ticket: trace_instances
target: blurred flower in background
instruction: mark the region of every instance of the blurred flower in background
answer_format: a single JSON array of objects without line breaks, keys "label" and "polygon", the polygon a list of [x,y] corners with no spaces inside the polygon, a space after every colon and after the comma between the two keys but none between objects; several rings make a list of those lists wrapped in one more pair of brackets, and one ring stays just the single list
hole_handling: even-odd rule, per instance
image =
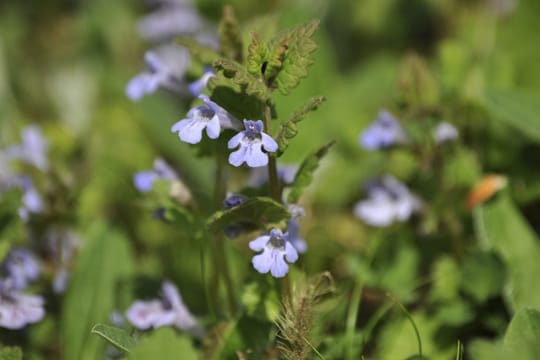
[{"label": "blurred flower in background", "polygon": [[368,150],[375,150],[384,149],[394,145],[403,144],[407,142],[407,135],[395,117],[391,113],[386,110],[381,110],[373,123],[360,135],[359,142],[361,146]]}]

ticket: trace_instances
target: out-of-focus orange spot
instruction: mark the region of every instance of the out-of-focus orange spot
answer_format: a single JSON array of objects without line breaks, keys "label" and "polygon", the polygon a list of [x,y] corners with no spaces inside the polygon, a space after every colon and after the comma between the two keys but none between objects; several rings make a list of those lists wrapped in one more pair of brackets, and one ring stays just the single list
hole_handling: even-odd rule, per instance
[{"label": "out-of-focus orange spot", "polygon": [[493,196],[497,192],[501,189],[505,187],[507,183],[507,178],[504,176],[493,174],[487,174],[477,183],[469,193],[467,200],[467,207],[472,208],[484,202]]}]

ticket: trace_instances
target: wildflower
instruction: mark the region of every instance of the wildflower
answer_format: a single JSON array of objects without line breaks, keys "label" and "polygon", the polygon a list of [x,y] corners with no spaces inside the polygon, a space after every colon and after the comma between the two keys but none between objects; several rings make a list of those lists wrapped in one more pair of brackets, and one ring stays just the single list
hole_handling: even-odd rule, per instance
[{"label": "wildflower", "polygon": [[39,277],[41,270],[37,259],[29,250],[21,248],[14,248],[9,253],[4,263],[5,268],[9,278],[10,278],[14,289],[22,289],[27,287],[29,281],[34,281]]},{"label": "wildflower", "polygon": [[364,148],[368,150],[375,150],[387,148],[393,145],[407,142],[407,137],[403,129],[397,120],[386,110],[381,110],[376,119],[361,135],[359,141]]},{"label": "wildflower", "polygon": [[[295,176],[299,166],[295,164],[277,164],[277,173],[278,177],[285,185],[289,185],[293,183]],[[259,187],[263,185],[268,182],[268,169],[261,167],[256,168],[252,168],[247,182],[249,187]]]},{"label": "wildflower", "polygon": [[386,176],[379,181],[373,183],[368,186],[368,198],[357,203],[354,208],[354,214],[368,224],[373,226],[382,227],[388,226],[395,221],[405,221],[416,211],[420,210],[420,201],[414,194],[410,193],[406,186],[391,176]]},{"label": "wildflower", "polygon": [[23,189],[22,206],[18,210],[19,215],[23,221],[28,221],[30,214],[35,214],[39,213],[43,211],[43,205],[42,198],[30,179],[26,177],[20,177],[18,180],[18,185]]},{"label": "wildflower", "polygon": [[260,120],[256,121],[244,120],[245,130],[240,132],[231,138],[228,143],[228,148],[231,149],[240,145],[240,148],[236,151],[230,154],[229,161],[232,165],[238,167],[245,161],[248,166],[253,167],[258,167],[268,165],[268,155],[261,150],[263,149],[269,152],[274,152],[278,149],[278,145],[274,139],[262,131],[263,129],[263,122]]},{"label": "wildflower", "polygon": [[202,91],[206,88],[208,82],[211,78],[216,76],[211,67],[208,67],[203,74],[199,79],[189,84],[188,88],[191,94],[196,97],[200,95]]},{"label": "wildflower", "polygon": [[185,48],[179,47],[163,47],[159,52],[147,51],[144,56],[149,71],[140,73],[131,79],[126,86],[126,95],[133,101],[137,101],[146,95],[154,93],[157,89],[161,87],[175,91],[179,91],[181,86],[180,82],[184,75],[190,64],[189,54]]},{"label": "wildflower", "polygon": [[137,328],[141,330],[152,328],[158,328],[164,326],[174,326],[179,329],[187,331],[197,336],[201,336],[203,332],[196,320],[187,308],[183,302],[180,294],[174,284],[166,280],[162,285],[162,292],[163,298],[160,300],[143,301],[139,300],[135,301],[132,305],[126,312],[126,318]]},{"label": "wildflower", "polygon": [[288,233],[282,233],[282,231],[278,229],[272,229],[268,235],[264,235],[257,238],[249,243],[250,249],[263,252],[254,256],[252,260],[252,264],[257,271],[263,274],[270,272],[276,278],[284,277],[288,273],[289,267],[287,262],[292,263],[296,262],[298,258],[298,253],[294,246],[288,240]]},{"label": "wildflower", "polygon": [[45,314],[43,298],[40,296],[24,294],[18,291],[14,286],[10,278],[2,280],[0,280],[0,327],[11,329],[20,329],[28,324],[38,322],[43,319]]},{"label": "wildflower", "polygon": [[133,178],[134,185],[139,191],[144,192],[148,192],[152,189],[154,181],[161,179],[162,180],[173,181],[178,180],[178,176],[174,170],[161,158],[156,158],[153,163],[153,169],[146,171],[140,171],[135,174]]},{"label": "wildflower", "polygon": [[48,143],[46,139],[42,134],[41,129],[36,125],[31,125],[24,128],[21,133],[21,137],[22,141],[21,144],[11,146],[6,151],[7,155],[12,159],[18,159],[34,166],[43,171],[47,170],[48,164],[48,160],[46,156],[48,148]]},{"label": "wildflower", "polygon": [[459,134],[457,129],[451,124],[447,122],[440,122],[435,128],[433,132],[433,136],[437,144],[439,144],[455,140],[458,138]]},{"label": "wildflower", "polygon": [[202,30],[204,24],[195,7],[192,1],[164,1],[156,10],[145,16],[138,22],[138,33],[145,39],[153,41],[167,40],[180,35],[186,36],[193,35]]},{"label": "wildflower", "polygon": [[202,132],[206,127],[206,132],[209,138],[214,139],[218,138],[220,133],[221,127],[228,128],[237,128],[237,120],[225,110],[209,99],[207,95],[202,94],[198,96],[205,104],[191,109],[187,114],[187,118],[180,121],[173,125],[171,132],[177,132],[181,140],[188,143],[193,144],[199,143],[202,138]]}]

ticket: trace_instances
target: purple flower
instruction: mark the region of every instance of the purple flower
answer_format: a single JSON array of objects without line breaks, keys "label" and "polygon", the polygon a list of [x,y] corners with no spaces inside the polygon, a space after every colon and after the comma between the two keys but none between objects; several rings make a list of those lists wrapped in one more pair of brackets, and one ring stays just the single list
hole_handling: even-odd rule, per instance
[{"label": "purple flower", "polygon": [[28,221],[30,214],[35,214],[39,213],[43,211],[43,202],[41,197],[39,193],[34,186],[32,182],[29,178],[25,177],[20,177],[18,180],[18,185],[23,189],[22,204],[18,211],[19,215],[23,221]]},{"label": "purple flower", "polygon": [[245,130],[240,132],[231,138],[228,143],[228,149],[236,148],[240,144],[240,148],[236,151],[230,154],[229,159],[229,163],[237,167],[241,165],[244,161],[250,167],[257,167],[266,166],[268,163],[268,155],[261,150],[263,149],[269,152],[274,152],[278,149],[278,145],[274,139],[262,131],[263,129],[263,122],[260,120],[254,121],[248,120],[244,120]]},{"label": "purple flower", "polygon": [[21,289],[26,288],[29,282],[37,280],[41,271],[39,262],[33,254],[29,250],[21,248],[14,248],[9,253],[4,263],[5,268],[14,289]]},{"label": "purple flower", "polygon": [[133,178],[134,185],[139,191],[144,192],[148,192],[152,190],[153,185],[154,181],[159,180],[174,181],[178,180],[178,176],[174,170],[161,158],[156,158],[154,161],[152,170],[144,171],[140,171],[135,174]]},{"label": "purple flower", "polygon": [[436,143],[440,144],[458,139],[459,134],[458,130],[451,124],[447,122],[440,122],[435,128],[433,132],[433,136],[436,142]]},{"label": "purple flower", "polygon": [[297,251],[298,253],[302,254],[307,251],[307,245],[306,240],[299,236],[300,225],[297,219],[291,219],[287,222],[287,226],[286,230],[288,234],[288,239],[289,241]]},{"label": "purple flower", "polygon": [[185,48],[168,46],[168,48],[164,47],[156,51],[147,51],[144,56],[145,61],[148,67],[148,71],[140,73],[131,79],[126,86],[126,95],[133,101],[137,101],[146,95],[152,94],[160,87],[176,91],[181,91],[181,80],[190,65],[190,61],[189,54]]},{"label": "purple flower", "polygon": [[388,226],[395,221],[405,222],[414,212],[419,210],[421,205],[419,199],[408,190],[406,186],[391,176],[386,176],[380,180],[372,183],[367,188],[368,198],[357,203],[354,208],[354,215],[370,225],[380,227]]},{"label": "purple flower", "polygon": [[0,327],[11,329],[20,329],[27,325],[27,324],[39,322],[45,316],[44,303],[44,299],[40,296],[24,294],[18,291],[13,285],[9,278],[6,280],[0,280]]},{"label": "purple flower", "polygon": [[378,115],[377,119],[362,133],[359,139],[360,144],[367,150],[375,150],[387,148],[393,145],[407,142],[407,137],[403,129],[397,120],[386,110],[381,110]]},{"label": "purple flower", "polygon": [[31,125],[24,128],[21,133],[22,142],[20,144],[12,146],[6,150],[7,156],[13,159],[18,159],[34,166],[43,171],[47,170],[48,164],[48,160],[46,156],[48,148],[48,143],[46,139],[42,134],[41,129],[36,125]]},{"label": "purple flower", "polygon": [[224,109],[209,99],[207,95],[202,94],[198,96],[205,104],[191,109],[187,114],[187,118],[179,121],[171,128],[171,132],[177,132],[181,140],[188,143],[193,144],[199,143],[202,138],[202,133],[205,128],[209,138],[214,139],[219,138],[221,127],[228,128],[236,128],[238,121]]},{"label": "purple flower", "polygon": [[216,76],[211,67],[208,67],[203,74],[199,79],[189,84],[188,88],[191,94],[196,97],[199,96],[206,87],[210,78],[214,77]]},{"label": "purple flower", "polygon": [[288,273],[289,267],[287,262],[292,263],[296,262],[298,258],[297,250],[294,247],[288,240],[288,233],[283,234],[281,230],[277,229],[272,229],[268,235],[264,235],[257,238],[249,243],[250,249],[263,252],[254,256],[252,260],[252,264],[257,271],[263,274],[270,272],[272,276],[278,278],[283,277]]},{"label": "purple flower", "polygon": [[203,331],[199,326],[196,320],[187,308],[183,302],[180,294],[174,284],[166,280],[162,285],[162,300],[156,300],[146,301],[136,300],[126,312],[126,318],[137,328],[141,330],[152,328],[158,328],[164,326],[173,326],[179,329],[187,331],[197,336],[202,336]]}]

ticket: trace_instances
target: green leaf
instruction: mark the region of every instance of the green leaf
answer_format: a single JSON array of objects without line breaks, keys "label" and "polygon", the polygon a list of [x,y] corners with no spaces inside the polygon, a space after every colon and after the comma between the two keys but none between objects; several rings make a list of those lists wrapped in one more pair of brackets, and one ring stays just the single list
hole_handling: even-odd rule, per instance
[{"label": "green leaf", "polygon": [[540,311],[530,308],[524,308],[515,314],[510,323],[504,338],[504,345],[507,349],[508,354],[513,354],[512,357],[517,359],[528,360],[540,359]]},{"label": "green leaf", "polygon": [[163,327],[146,336],[142,337],[136,347],[131,350],[128,356],[128,359],[135,360],[146,360],[150,359],[171,360],[177,359],[188,360],[197,360],[199,359],[198,355],[193,346],[190,339],[184,335],[178,335],[175,330],[169,327]]},{"label": "green leaf", "polygon": [[237,84],[231,79],[227,78],[222,74],[218,74],[218,75],[210,79],[207,86],[211,94],[210,98],[238,119],[260,119],[262,112],[262,104],[259,98],[254,95],[246,95],[241,86]]},{"label": "green leaf", "polygon": [[225,58],[234,60],[238,62],[242,62],[242,50],[243,52],[242,36],[239,25],[235,16],[233,8],[229,5],[225,5],[223,8],[223,14],[219,26],[219,41],[221,52]]},{"label": "green leaf", "polygon": [[291,186],[291,189],[288,195],[287,201],[292,204],[297,203],[303,192],[307,186],[311,183],[313,179],[313,175],[314,171],[318,168],[320,160],[324,157],[332,145],[336,142],[333,140],[328,143],[324,145],[315,152],[311,154],[303,161],[298,170],[295,176],[295,178]]},{"label": "green leaf", "polygon": [[504,122],[508,125],[517,129],[530,139],[540,143],[540,95],[537,94],[525,93],[513,90],[488,90],[484,97],[487,108],[493,115],[497,119]]},{"label": "green leaf", "polygon": [[268,321],[272,322],[276,320],[279,314],[280,306],[280,301],[275,289],[275,285],[267,281],[257,281],[246,285],[242,294],[241,301],[245,308],[246,314],[256,319],[263,321]]},{"label": "green leaf", "polygon": [[503,192],[497,198],[481,207],[475,215],[480,217],[478,232],[478,236],[497,252],[506,263],[508,270],[508,291],[504,293],[511,306],[512,310],[517,311],[522,308],[540,305],[540,284],[537,280],[537,275],[540,271],[540,247],[537,236],[505,192]]},{"label": "green leaf", "polygon": [[244,93],[257,97],[263,103],[270,99],[270,92],[264,83],[259,79],[255,77],[250,73],[240,64],[232,60],[222,58],[214,61],[213,65],[217,71],[221,71],[226,78],[231,79],[234,83],[239,85]]},{"label": "green leaf", "polygon": [[225,359],[239,359],[239,353],[248,354],[250,355],[245,359],[264,359],[268,348],[272,347],[272,338],[271,334],[275,324],[266,321],[264,322],[248,316],[243,315],[237,320],[218,324],[212,331],[211,338],[216,339],[210,345],[205,355],[204,359],[214,359],[218,360]]},{"label": "green leaf", "polygon": [[278,155],[279,156],[283,153],[288,146],[288,140],[292,139],[297,135],[298,131],[296,124],[303,120],[310,112],[316,110],[320,104],[327,100],[324,96],[319,96],[312,98],[291,116],[291,118],[285,122],[281,124],[279,131],[276,137],[276,140],[279,146]]},{"label": "green leaf", "polygon": [[211,64],[220,58],[220,55],[213,50],[213,49],[198,42],[192,38],[188,37],[179,37],[175,39],[176,44],[186,47],[190,52],[191,56],[199,61],[204,64]]},{"label": "green leaf", "polygon": [[95,359],[102,356],[105,343],[90,333],[92,326],[97,323],[106,321],[115,307],[115,296],[123,281],[133,274],[134,268],[132,255],[129,243],[125,236],[117,231],[113,230],[101,222],[97,222],[87,232],[84,237],[86,241],[77,262],[64,303],[62,317],[62,337],[64,341],[64,359],[69,360],[80,360]]},{"label": "green leaf", "polygon": [[266,67],[265,77],[275,84],[281,93],[285,95],[298,85],[301,79],[308,75],[308,68],[314,61],[312,54],[318,47],[317,43],[311,38],[319,26],[319,20],[315,19],[287,30],[276,35],[268,44],[269,50],[267,58],[268,63]]},{"label": "green leaf", "polygon": [[0,360],[22,360],[23,358],[23,354],[22,350],[18,347],[5,347],[0,345]]},{"label": "green leaf", "polygon": [[415,106],[427,106],[437,104],[439,100],[439,85],[429,70],[428,66],[422,58],[414,53],[406,57],[400,71],[398,82],[398,87],[401,96],[401,100],[410,105]]},{"label": "green leaf", "polygon": [[263,68],[265,63],[268,56],[268,49],[265,43],[262,41],[257,33],[251,33],[252,40],[248,48],[248,55],[246,61],[247,70],[255,76],[260,76],[264,73]]},{"label": "green leaf", "polygon": [[481,252],[474,252],[467,257],[462,265],[461,272],[461,289],[466,293],[472,296],[478,303],[482,303],[486,301],[490,298],[500,294],[504,285],[506,277],[506,272],[505,265],[498,257],[491,253]]},{"label": "green leaf", "polygon": [[100,336],[118,348],[128,353],[136,344],[136,340],[128,334],[126,330],[106,325],[101,323],[95,325],[91,330],[91,332]]},{"label": "green leaf", "polygon": [[288,219],[290,215],[287,209],[281,204],[271,198],[263,197],[257,197],[249,199],[241,205],[225,210],[219,211],[213,214],[207,221],[207,225],[210,230],[216,232],[221,230],[228,225],[239,223],[248,223],[253,224],[259,228],[263,228],[268,225],[278,223]]}]

